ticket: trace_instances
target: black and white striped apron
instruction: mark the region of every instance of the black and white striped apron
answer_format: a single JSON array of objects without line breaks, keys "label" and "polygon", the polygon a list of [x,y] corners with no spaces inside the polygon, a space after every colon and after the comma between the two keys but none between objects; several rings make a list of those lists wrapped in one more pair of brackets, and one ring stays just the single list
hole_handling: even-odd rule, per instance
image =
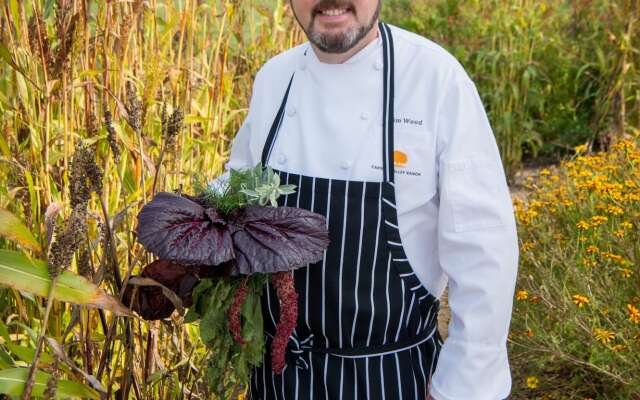
[{"label": "black and white striped apron", "polygon": [[[293,271],[298,298],[298,319],[296,328],[289,340],[286,356],[287,363],[281,375],[273,374],[271,370],[271,343],[279,316],[279,305],[274,286],[268,284],[261,296],[265,330],[265,352],[263,366],[253,369],[249,393],[251,399],[372,399],[424,400],[430,378],[435,369],[442,341],[437,328],[439,302],[417,278],[402,246],[395,203],[393,126],[394,56],[391,32],[386,23],[378,22],[383,45],[384,102],[383,107],[383,182],[329,179],[295,174],[277,170],[283,181],[298,186],[295,194],[279,197],[279,204],[304,208],[326,216],[331,241],[322,261]],[[262,164],[266,166],[282,120],[293,74],[264,146]]]}]

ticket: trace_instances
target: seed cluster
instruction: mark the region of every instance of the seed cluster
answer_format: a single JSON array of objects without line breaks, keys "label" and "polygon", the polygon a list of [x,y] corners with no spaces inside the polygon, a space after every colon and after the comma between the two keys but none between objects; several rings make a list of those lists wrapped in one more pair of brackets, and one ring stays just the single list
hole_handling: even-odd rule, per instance
[{"label": "seed cluster", "polygon": [[229,328],[235,340],[243,346],[246,342],[241,335],[241,326],[240,313],[241,307],[248,293],[247,278],[243,278],[239,286],[235,289],[233,300],[229,310]]},{"label": "seed cluster", "polygon": [[119,163],[120,155],[120,150],[117,144],[116,137],[116,133],[113,127],[112,122],[112,115],[110,111],[105,106],[103,111],[104,119],[104,125],[107,132],[107,139],[114,159],[114,163],[117,165]]},{"label": "seed cluster", "polygon": [[80,141],[76,146],[71,166],[70,181],[70,189],[71,207],[75,209],[76,207],[81,206],[86,210],[86,206],[90,198],[91,192],[101,193],[103,173],[97,164],[95,158],[95,150],[92,146],[88,146]]},{"label": "seed cluster", "polygon": [[51,277],[57,276],[60,271],[65,269],[70,265],[73,255],[84,239],[87,231],[87,206],[92,192],[101,193],[103,173],[95,162],[94,148],[79,142],[75,150],[71,165],[70,182],[70,193],[72,212],[63,225],[55,227],[55,237],[49,251],[48,266]]},{"label": "seed cluster", "polygon": [[298,310],[297,309],[297,300],[298,296],[295,289],[294,281],[292,272],[288,271],[271,274],[271,280],[277,291],[280,308],[280,318],[276,328],[276,333],[273,339],[271,351],[272,351],[272,371],[277,374],[281,373],[285,365],[285,353],[289,338],[296,326]]}]

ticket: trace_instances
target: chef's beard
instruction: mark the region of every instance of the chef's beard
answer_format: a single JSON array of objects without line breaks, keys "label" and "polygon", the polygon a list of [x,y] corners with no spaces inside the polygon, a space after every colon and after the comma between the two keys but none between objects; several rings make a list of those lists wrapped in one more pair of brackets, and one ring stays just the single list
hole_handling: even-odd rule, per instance
[{"label": "chef's beard", "polygon": [[[350,28],[343,32],[336,34],[316,32],[313,28],[315,17],[314,15],[309,26],[303,28],[310,42],[317,46],[321,50],[328,53],[342,53],[346,52],[352,48],[365,36],[369,33],[374,26],[379,16],[382,0],[379,0],[374,14],[369,22],[366,26],[362,26]],[[317,4],[315,8],[324,7],[332,7],[339,8],[342,6],[349,6],[349,3],[338,0],[326,0]]]}]

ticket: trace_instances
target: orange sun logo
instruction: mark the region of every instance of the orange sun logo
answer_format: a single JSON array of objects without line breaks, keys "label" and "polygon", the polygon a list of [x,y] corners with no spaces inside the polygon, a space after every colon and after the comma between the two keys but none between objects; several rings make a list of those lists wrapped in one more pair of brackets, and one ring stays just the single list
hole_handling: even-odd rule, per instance
[{"label": "orange sun logo", "polygon": [[394,165],[397,167],[404,167],[407,165],[408,159],[407,155],[403,152],[398,150],[394,150]]}]

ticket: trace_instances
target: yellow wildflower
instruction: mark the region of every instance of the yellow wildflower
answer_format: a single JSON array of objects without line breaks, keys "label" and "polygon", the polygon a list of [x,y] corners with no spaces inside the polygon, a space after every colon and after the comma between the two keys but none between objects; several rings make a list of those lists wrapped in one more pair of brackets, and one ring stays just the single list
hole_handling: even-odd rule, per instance
[{"label": "yellow wildflower", "polygon": [[596,215],[591,217],[591,221],[593,226],[598,226],[602,224],[607,221],[608,221],[608,217],[604,216]]},{"label": "yellow wildflower", "polygon": [[619,230],[615,230],[613,233],[613,235],[619,238],[623,238],[625,235],[625,231],[621,229]]},{"label": "yellow wildflower", "polygon": [[637,144],[633,141],[627,140],[623,140],[611,146],[611,147],[616,150],[629,151],[634,150]]},{"label": "yellow wildflower", "polygon": [[617,216],[624,214],[624,209],[618,206],[612,205],[608,205],[606,211],[611,214]]},{"label": "yellow wildflower", "polygon": [[589,245],[586,249],[586,252],[589,254],[595,254],[599,253],[599,249],[598,247],[593,245]]},{"label": "yellow wildflower", "polygon": [[617,344],[613,346],[612,346],[611,350],[615,352],[619,352],[623,350],[626,346],[622,344]]},{"label": "yellow wildflower", "polygon": [[624,196],[624,200],[628,202],[640,202],[640,194],[636,193],[629,193]]},{"label": "yellow wildflower", "polygon": [[578,154],[580,154],[586,151],[588,146],[586,145],[588,144],[583,144],[574,147],[574,151]]},{"label": "yellow wildflower", "polygon": [[594,337],[599,341],[604,344],[608,344],[615,336],[615,332],[604,329],[598,328],[594,328],[593,333]]},{"label": "yellow wildflower", "polygon": [[528,298],[528,292],[525,290],[519,290],[516,294],[516,299],[519,300],[524,300]]},{"label": "yellow wildflower", "polygon": [[626,229],[631,229],[633,226],[633,224],[628,221],[625,221],[620,224],[621,228]]},{"label": "yellow wildflower", "polygon": [[622,274],[624,278],[630,278],[633,273],[633,271],[627,268],[623,268],[621,271]]},{"label": "yellow wildflower", "polygon": [[633,305],[631,304],[627,304],[627,309],[629,313],[629,317],[628,319],[632,322],[637,324],[640,323],[640,310]]},{"label": "yellow wildflower", "polygon": [[543,169],[538,173],[542,176],[546,176],[551,175],[551,171],[549,169],[545,168],[546,169]]},{"label": "yellow wildflower", "polygon": [[580,220],[576,225],[577,228],[581,230],[587,230],[590,228],[590,224],[587,222],[583,220]]},{"label": "yellow wildflower", "polygon": [[579,294],[575,294],[572,296],[572,300],[580,309],[584,304],[588,304],[590,302],[589,301],[588,297]]},{"label": "yellow wildflower", "polygon": [[528,251],[534,247],[535,247],[534,243],[533,243],[529,241],[526,241],[522,243],[521,248],[523,252],[527,252]]},{"label": "yellow wildflower", "polygon": [[526,383],[528,388],[533,389],[537,388],[538,384],[539,384],[539,380],[537,377],[533,376],[530,376],[526,378]]},{"label": "yellow wildflower", "polygon": [[522,333],[525,335],[529,337],[535,336],[534,335],[534,334],[532,330],[533,329],[528,328]]}]

